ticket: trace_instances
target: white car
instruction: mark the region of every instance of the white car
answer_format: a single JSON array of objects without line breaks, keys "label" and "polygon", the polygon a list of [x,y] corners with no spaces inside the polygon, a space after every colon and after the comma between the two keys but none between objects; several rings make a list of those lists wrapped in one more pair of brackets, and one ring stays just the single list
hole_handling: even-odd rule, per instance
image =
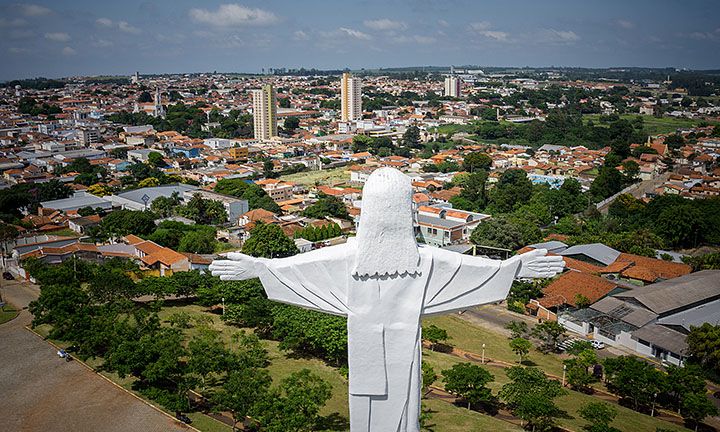
[{"label": "white car", "polygon": [[605,348],[605,346],[604,342],[596,340],[592,340],[591,343],[593,348],[599,350]]}]

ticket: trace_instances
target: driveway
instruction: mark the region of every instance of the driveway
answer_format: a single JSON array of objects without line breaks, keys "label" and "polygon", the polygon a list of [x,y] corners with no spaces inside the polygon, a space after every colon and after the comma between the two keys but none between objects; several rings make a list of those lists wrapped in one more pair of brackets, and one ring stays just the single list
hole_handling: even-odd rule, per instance
[{"label": "driveway", "polygon": [[[190,429],[109,382],[75,361],[67,362],[58,358],[55,348],[23,327],[31,322],[31,315],[24,309],[17,318],[0,326],[0,396],[0,423],[5,431],[62,431],[186,431]],[[38,289],[30,284],[3,280],[0,289],[3,299],[19,308],[23,308],[39,294]]]}]

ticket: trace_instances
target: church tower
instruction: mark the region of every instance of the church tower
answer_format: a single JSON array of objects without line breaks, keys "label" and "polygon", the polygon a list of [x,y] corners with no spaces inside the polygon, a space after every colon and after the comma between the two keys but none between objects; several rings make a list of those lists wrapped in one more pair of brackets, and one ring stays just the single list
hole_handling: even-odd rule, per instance
[{"label": "church tower", "polygon": [[165,118],[165,112],[161,99],[161,94],[159,88],[156,88],[156,91],[154,101],[153,116],[163,118]]}]

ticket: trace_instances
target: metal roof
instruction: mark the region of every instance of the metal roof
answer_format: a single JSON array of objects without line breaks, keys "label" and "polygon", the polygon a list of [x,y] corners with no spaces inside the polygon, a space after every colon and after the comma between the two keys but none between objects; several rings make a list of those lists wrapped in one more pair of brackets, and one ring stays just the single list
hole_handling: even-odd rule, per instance
[{"label": "metal roof", "polygon": [[705,323],[709,323],[713,325],[720,325],[720,299],[718,299],[684,311],[658,319],[659,324],[675,326],[681,326],[690,332],[690,326],[700,326]]},{"label": "metal roof", "polygon": [[633,289],[613,296],[619,299],[635,300],[653,312],[659,315],[668,315],[674,312],[690,308],[720,298],[720,270],[706,270]]},{"label": "metal roof", "polygon": [[581,255],[585,255],[607,266],[611,264],[620,256],[620,252],[601,243],[592,243],[594,244],[574,245],[559,253],[559,254],[564,256]]},{"label": "metal roof", "polygon": [[41,202],[41,207],[64,211],[79,209],[85,207],[90,207],[95,208],[99,207],[104,208],[108,208],[112,205],[110,201],[93,195],[83,191],[80,191],[75,193],[73,197],[63,199]]},{"label": "metal roof", "polygon": [[183,193],[187,191],[193,191],[198,189],[198,187],[184,184],[179,184],[175,185],[169,185],[154,187],[141,188],[117,194],[117,196],[137,203],[143,205],[145,203],[142,198],[143,196],[147,195],[148,199],[148,205],[153,202],[157,198],[162,196],[165,197],[171,197],[174,192],[177,192],[182,197]]},{"label": "metal roof", "polygon": [[625,301],[619,299],[615,297],[606,297],[590,306],[591,308],[604,314],[632,325],[636,327],[641,327],[646,324],[655,320],[658,317],[653,312]]},{"label": "metal roof", "polygon": [[666,350],[680,355],[684,354],[688,347],[685,335],[681,333],[664,326],[656,324],[650,324],[632,332],[632,338],[636,340],[641,339]]},{"label": "metal roof", "polygon": [[528,246],[535,249],[545,249],[549,252],[556,253],[560,253],[568,248],[568,245],[560,241],[553,240],[545,242],[533,244]]}]

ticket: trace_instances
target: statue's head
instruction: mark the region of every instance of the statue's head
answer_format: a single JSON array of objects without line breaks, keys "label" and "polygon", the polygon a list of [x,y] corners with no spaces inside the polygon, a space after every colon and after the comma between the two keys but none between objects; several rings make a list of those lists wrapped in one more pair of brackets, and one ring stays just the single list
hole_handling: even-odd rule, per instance
[{"label": "statue's head", "polygon": [[394,168],[379,168],[370,175],[363,189],[362,206],[357,236],[358,250],[353,274],[357,276],[387,276],[413,274],[418,271],[419,253],[414,230],[412,200],[413,192],[410,178]]}]

